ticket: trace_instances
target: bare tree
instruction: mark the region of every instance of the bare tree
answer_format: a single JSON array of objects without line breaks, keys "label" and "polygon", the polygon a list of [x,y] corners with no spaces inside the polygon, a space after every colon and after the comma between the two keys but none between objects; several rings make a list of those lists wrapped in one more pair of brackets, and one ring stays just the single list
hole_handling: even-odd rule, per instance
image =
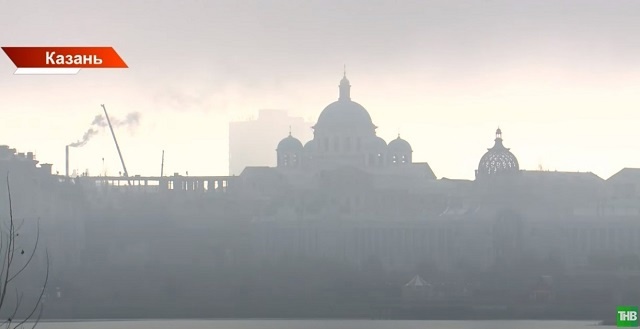
[{"label": "bare tree", "polygon": [[[36,232],[35,241],[31,252],[27,252],[16,243],[20,238],[20,230],[25,222],[23,220],[18,226],[14,220],[13,209],[9,179],[9,175],[7,173],[7,181],[9,220],[0,224],[0,260],[2,264],[0,271],[0,312],[5,313],[10,306],[13,307],[8,311],[10,315],[5,321],[0,324],[0,328],[23,328],[27,322],[33,322],[31,329],[36,327],[42,315],[43,309],[43,299],[49,276],[49,254],[45,248],[46,262],[46,273],[43,285],[36,300],[35,305],[25,310],[21,309],[23,298],[23,294],[20,290],[15,281],[27,268],[33,260],[37,250],[40,238],[40,227],[38,221]],[[10,305],[6,303],[8,295],[15,292],[15,305]],[[21,319],[16,321],[15,316],[25,316]],[[36,315],[35,320],[31,321],[34,317]]]}]

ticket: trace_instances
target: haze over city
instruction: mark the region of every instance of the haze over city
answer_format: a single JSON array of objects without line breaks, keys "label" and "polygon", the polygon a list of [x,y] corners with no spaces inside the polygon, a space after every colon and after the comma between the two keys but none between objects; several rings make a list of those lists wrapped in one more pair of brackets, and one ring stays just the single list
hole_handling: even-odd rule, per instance
[{"label": "haze over city", "polygon": [[357,329],[586,328],[595,324],[640,327],[640,130],[640,2],[628,0],[472,0],[378,1],[286,0],[30,1],[0,2],[0,175],[4,182],[0,192],[0,326],[17,329],[30,320],[40,328],[122,328]]},{"label": "haze over city", "polygon": [[[605,179],[622,168],[640,166],[639,143],[640,72],[639,3],[635,1],[403,1],[299,2],[291,1],[188,1],[141,2],[115,1],[92,3],[81,1],[39,2],[5,2],[0,13],[2,46],[55,45],[112,45],[131,68],[123,70],[85,70],[76,76],[10,76],[15,67],[7,57],[0,64],[0,108],[6,123],[0,134],[5,143],[19,149],[34,150],[41,161],[54,163],[54,171],[64,172],[64,146],[79,139],[105,103],[114,117],[123,117],[132,112],[141,113],[138,127],[117,131],[131,174],[159,175],[162,150],[166,150],[166,172],[219,175],[228,173],[228,122],[255,116],[260,109],[284,109],[313,123],[325,105],[336,99],[338,82],[346,63],[354,100],[365,106],[378,126],[378,135],[390,141],[399,133],[412,142],[415,161],[429,162],[437,177],[472,178],[479,157],[491,146],[496,126],[502,127],[506,145],[517,155],[522,168],[567,171],[592,171]],[[83,148],[72,151],[73,170],[117,174],[120,163],[107,130],[102,132]]]}]

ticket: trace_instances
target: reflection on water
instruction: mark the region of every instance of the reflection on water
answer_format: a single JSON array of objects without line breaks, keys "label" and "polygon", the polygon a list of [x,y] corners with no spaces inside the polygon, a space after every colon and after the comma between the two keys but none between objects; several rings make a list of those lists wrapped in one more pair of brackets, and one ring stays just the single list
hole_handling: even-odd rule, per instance
[{"label": "reflection on water", "polygon": [[49,322],[38,324],[37,329],[113,329],[117,328],[138,329],[173,329],[177,328],[186,329],[426,329],[556,329],[589,328],[595,325],[597,321],[465,321],[395,321],[373,320],[142,320],[138,321],[101,321],[79,322]]}]

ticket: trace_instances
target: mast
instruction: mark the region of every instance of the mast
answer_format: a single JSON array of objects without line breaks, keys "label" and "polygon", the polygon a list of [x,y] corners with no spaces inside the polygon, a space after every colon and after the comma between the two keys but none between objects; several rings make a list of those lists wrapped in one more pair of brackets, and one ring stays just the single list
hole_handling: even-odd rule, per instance
[{"label": "mast", "polygon": [[160,177],[163,177],[164,161],[164,149],[162,152],[161,170]]},{"label": "mast", "polygon": [[65,148],[65,175],[68,179],[69,175],[69,146],[68,144]]},{"label": "mast", "polygon": [[[100,104],[103,109],[114,141],[123,169],[125,178],[126,177],[128,177],[128,172],[120,149],[110,120],[105,106],[104,104]],[[131,184],[130,180],[128,184]]]}]

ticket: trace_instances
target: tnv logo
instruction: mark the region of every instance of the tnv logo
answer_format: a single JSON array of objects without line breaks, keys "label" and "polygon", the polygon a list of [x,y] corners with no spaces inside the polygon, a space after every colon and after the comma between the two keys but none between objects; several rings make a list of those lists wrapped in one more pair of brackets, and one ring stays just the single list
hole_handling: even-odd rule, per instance
[{"label": "tnv logo", "polygon": [[617,327],[638,327],[638,306],[618,306],[617,309],[617,322],[616,320]]}]

